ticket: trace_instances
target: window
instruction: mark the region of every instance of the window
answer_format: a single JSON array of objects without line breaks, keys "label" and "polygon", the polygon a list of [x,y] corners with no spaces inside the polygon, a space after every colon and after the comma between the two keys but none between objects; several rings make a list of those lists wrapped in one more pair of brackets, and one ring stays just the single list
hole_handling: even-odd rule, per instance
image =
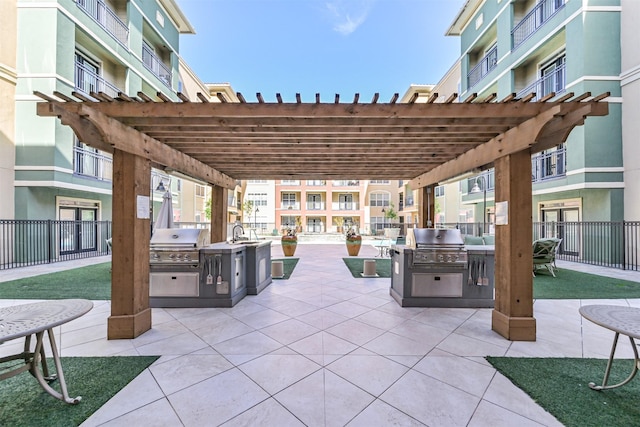
[{"label": "window", "polygon": [[75,84],[76,88],[87,94],[91,92],[97,92],[102,90],[98,86],[98,81],[100,73],[100,69],[97,63],[89,59],[81,54],[77,52],[75,53],[76,69]]},{"label": "window", "polygon": [[297,207],[296,206],[296,194],[294,193],[282,193],[282,207],[285,208],[291,207],[292,209]]},{"label": "window", "polygon": [[390,198],[389,193],[371,193],[370,196],[370,206],[374,206],[385,207],[390,205]]},{"label": "window", "polygon": [[445,193],[445,187],[441,185],[435,187],[435,197],[444,197]]},{"label": "window", "polygon": [[267,180],[249,180],[246,182],[256,184],[260,184],[267,183]]},{"label": "window", "polygon": [[371,180],[370,183],[373,184],[388,184],[391,182],[388,180]]},{"label": "window", "polygon": [[374,234],[378,231],[382,231],[385,227],[385,218],[383,217],[371,217],[371,222],[370,220],[372,234]]},{"label": "window", "polygon": [[267,206],[267,194],[265,193],[248,193],[246,197],[246,200],[252,202],[254,207],[261,206]]},{"label": "window", "polygon": [[552,92],[559,93],[565,91],[565,62],[566,58],[564,55],[541,67],[541,92],[540,97],[544,96]]},{"label": "window", "polygon": [[326,185],[326,182],[323,180],[307,180],[306,182],[307,186],[322,186]]},{"label": "window", "polygon": [[282,216],[281,219],[281,225],[284,227],[291,228],[295,228],[296,226],[296,217],[294,216]]},{"label": "window", "polygon": [[299,180],[281,180],[281,184],[284,185],[300,185],[300,184]]},{"label": "window", "polygon": [[205,197],[206,195],[206,187],[202,185],[196,184],[195,187],[195,193],[196,197]]},{"label": "window", "polygon": [[353,195],[351,194],[340,194],[339,197],[339,210],[352,210],[354,209],[353,202]]},{"label": "window", "polygon": [[320,194],[308,194],[307,197],[307,209],[310,210],[322,210],[323,208],[322,203],[322,199]]}]

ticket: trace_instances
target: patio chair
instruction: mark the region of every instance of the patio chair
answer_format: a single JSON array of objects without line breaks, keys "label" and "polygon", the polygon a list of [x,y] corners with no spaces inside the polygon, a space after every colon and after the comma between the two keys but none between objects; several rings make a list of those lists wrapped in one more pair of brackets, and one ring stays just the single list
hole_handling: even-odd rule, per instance
[{"label": "patio chair", "polygon": [[538,239],[533,242],[533,275],[535,278],[535,271],[541,267],[545,267],[555,278],[555,260],[558,247],[562,239],[552,238],[548,238],[546,239]]}]

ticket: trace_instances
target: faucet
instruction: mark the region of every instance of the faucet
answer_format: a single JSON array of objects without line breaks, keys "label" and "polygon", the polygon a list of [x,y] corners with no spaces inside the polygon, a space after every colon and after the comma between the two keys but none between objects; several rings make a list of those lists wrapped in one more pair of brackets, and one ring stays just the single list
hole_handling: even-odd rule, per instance
[{"label": "faucet", "polygon": [[239,228],[242,230],[242,235],[244,235],[244,229],[242,225],[240,224],[235,224],[232,230],[232,242],[234,243],[238,240],[237,237],[236,233],[236,229]]}]

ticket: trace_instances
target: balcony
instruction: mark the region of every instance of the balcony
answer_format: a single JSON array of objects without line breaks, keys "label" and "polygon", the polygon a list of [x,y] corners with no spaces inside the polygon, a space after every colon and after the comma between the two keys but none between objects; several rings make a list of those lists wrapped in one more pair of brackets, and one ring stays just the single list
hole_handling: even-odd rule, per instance
[{"label": "balcony", "polygon": [[550,152],[538,154],[532,157],[532,181],[533,183],[546,181],[552,179],[566,176],[566,149],[563,145],[563,147]]},{"label": "balcony", "polygon": [[512,49],[515,49],[530,37],[545,23],[550,19],[561,9],[565,6],[565,0],[542,0],[536,4],[534,8],[526,14],[526,15],[513,29],[511,34],[512,38]]},{"label": "balcony", "polygon": [[77,175],[88,177],[103,181],[112,181],[113,168],[112,167],[112,159],[104,154],[93,150],[78,146],[74,146],[74,174]]},{"label": "balcony", "polygon": [[127,26],[103,1],[97,0],[77,0],[76,3],[78,7],[82,10],[118,42],[125,47],[127,48],[129,31]]},{"label": "balcony", "polygon": [[111,97],[118,97],[119,92],[123,92],[120,89],[97,74],[90,68],[76,61],[75,66],[75,89],[88,95],[92,92],[102,92]]},{"label": "balcony", "polygon": [[476,84],[485,76],[497,66],[497,61],[498,57],[497,52],[497,45],[490,49],[487,53],[473,68],[467,75],[468,87],[469,88],[473,87]]},{"label": "balcony", "polygon": [[566,84],[565,78],[566,74],[565,67],[565,63],[556,67],[553,71],[539,79],[517,93],[517,98],[521,98],[531,93],[535,93],[537,95],[530,101],[535,101],[553,92],[557,95],[566,91],[565,83]]},{"label": "balcony", "polygon": [[172,76],[171,70],[158,58],[154,52],[150,50],[147,46],[143,44],[142,55],[143,63],[145,67],[153,74],[161,80],[167,87],[171,88],[171,84]]}]

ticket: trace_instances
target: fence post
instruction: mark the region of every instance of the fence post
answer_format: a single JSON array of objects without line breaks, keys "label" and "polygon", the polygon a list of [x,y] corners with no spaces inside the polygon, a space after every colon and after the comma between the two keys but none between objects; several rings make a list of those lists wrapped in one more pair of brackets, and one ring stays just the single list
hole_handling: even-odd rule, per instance
[{"label": "fence post", "polygon": [[623,270],[627,270],[627,262],[626,241],[626,224],[625,220],[622,220],[622,237],[621,242],[622,246],[621,248],[622,268]]},{"label": "fence post", "polygon": [[52,234],[51,232],[52,222],[49,218],[47,221],[47,262],[50,263],[52,262],[51,253],[52,242],[51,239]]}]

